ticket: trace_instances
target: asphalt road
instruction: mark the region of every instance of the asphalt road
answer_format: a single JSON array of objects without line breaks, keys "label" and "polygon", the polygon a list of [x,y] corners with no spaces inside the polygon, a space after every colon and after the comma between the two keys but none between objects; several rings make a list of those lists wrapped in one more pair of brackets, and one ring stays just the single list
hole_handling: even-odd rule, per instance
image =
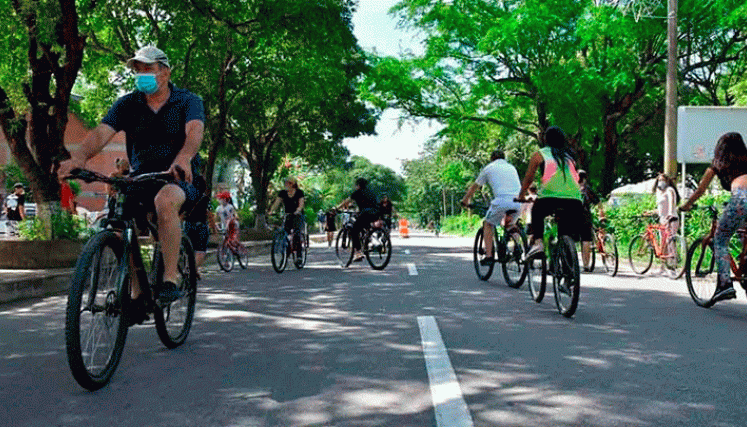
[{"label": "asphalt road", "polygon": [[639,278],[621,261],[621,275],[612,279],[599,271],[582,275],[581,304],[572,320],[558,315],[550,290],[541,305],[530,300],[526,286],[517,290],[506,287],[498,271],[489,282],[478,281],[471,266],[470,239],[416,235],[408,240],[396,239],[392,263],[381,273],[363,263],[342,270],[326,245],[313,245],[307,268],[275,274],[267,257],[257,258],[249,270],[226,273],[210,270],[200,283],[195,324],[185,345],[169,351],[159,342],[152,323],[131,328],[121,363],[109,386],[93,394],[80,388],[68,371],[64,341],[64,296],[0,306],[0,426],[333,426],[337,427],[388,426],[746,426],[747,410],[742,400],[747,391],[746,352],[747,299],[740,289],[738,299],[704,310],[691,302],[684,283],[653,273]]}]

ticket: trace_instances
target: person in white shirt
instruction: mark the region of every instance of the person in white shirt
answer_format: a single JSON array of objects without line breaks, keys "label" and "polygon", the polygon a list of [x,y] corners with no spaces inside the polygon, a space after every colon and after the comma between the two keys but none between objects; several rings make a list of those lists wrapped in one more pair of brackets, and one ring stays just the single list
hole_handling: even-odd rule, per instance
[{"label": "person in white shirt", "polygon": [[[660,225],[664,226],[666,230],[666,236],[662,235],[661,238],[663,243],[676,234],[679,227],[679,219],[677,209],[680,197],[673,180],[667,175],[662,173],[658,176],[654,186],[654,191],[656,198],[658,216]],[[665,245],[661,249],[665,256],[670,251],[676,248],[670,248]]]},{"label": "person in white shirt", "polygon": [[486,184],[490,185],[493,194],[493,198],[486,214],[483,224],[484,240],[486,257],[480,262],[485,265],[495,262],[493,251],[493,227],[500,225],[502,220],[504,227],[513,223],[513,218],[518,212],[521,205],[513,200],[521,189],[521,182],[516,168],[505,160],[505,155],[502,150],[496,149],[491,155],[491,162],[483,168],[473,184],[469,188],[461,202],[463,206],[468,206],[476,190]]}]

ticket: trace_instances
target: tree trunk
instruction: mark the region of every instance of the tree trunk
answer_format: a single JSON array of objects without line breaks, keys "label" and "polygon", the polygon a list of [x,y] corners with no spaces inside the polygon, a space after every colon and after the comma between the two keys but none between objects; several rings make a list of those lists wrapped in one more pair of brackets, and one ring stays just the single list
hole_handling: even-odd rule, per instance
[{"label": "tree trunk", "polygon": [[618,136],[616,128],[618,118],[607,115],[604,122],[604,148],[605,156],[601,192],[603,194],[609,194],[614,188],[616,176],[615,170],[617,157],[619,149],[618,144]]},{"label": "tree trunk", "polygon": [[263,231],[268,229],[268,221],[266,213],[269,207],[268,198],[268,191],[272,177],[279,163],[279,159],[273,150],[274,144],[278,135],[274,130],[270,130],[264,135],[258,138],[252,138],[249,142],[249,153],[244,149],[244,154],[250,168],[250,173],[252,184],[256,199],[255,228],[258,231]]},{"label": "tree trunk", "polygon": [[56,29],[58,45],[40,43],[37,16],[37,5],[24,8],[20,2],[13,3],[16,13],[22,17],[28,29],[28,50],[30,83],[23,88],[29,106],[28,121],[14,111],[5,91],[0,87],[0,124],[8,140],[12,154],[29,182],[35,200],[41,209],[38,215],[45,225],[48,236],[53,238],[49,205],[60,204],[59,183],[56,172],[59,161],[68,156],[63,140],[68,118],[68,111],[71,91],[82,63],[85,39],[79,35],[77,10],[74,0],[59,0],[61,15]]}]

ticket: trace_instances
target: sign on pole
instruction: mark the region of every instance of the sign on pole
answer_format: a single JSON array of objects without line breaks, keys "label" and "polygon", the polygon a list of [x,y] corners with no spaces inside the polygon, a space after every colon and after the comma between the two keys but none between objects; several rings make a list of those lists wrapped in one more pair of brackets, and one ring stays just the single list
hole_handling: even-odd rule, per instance
[{"label": "sign on pole", "polygon": [[686,107],[680,106],[678,110],[677,149],[677,162],[684,164],[712,163],[715,146],[721,135],[728,132],[738,132],[747,140],[747,108],[741,107],[715,107],[711,106],[703,107]]}]

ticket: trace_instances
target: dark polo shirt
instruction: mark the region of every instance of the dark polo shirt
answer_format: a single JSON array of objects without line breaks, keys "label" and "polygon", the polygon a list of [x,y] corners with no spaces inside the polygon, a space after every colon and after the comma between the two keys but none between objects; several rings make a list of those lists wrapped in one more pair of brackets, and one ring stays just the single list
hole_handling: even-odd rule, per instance
[{"label": "dark polo shirt", "polygon": [[165,105],[155,114],[148,106],[143,92],[135,91],[123,96],[116,101],[102,121],[117,131],[124,131],[126,135],[126,150],[134,174],[163,171],[169,168],[178,153],[183,147],[186,137],[186,123],[192,120],[206,121],[202,99],[188,90],[180,89],[170,83],[171,94]]}]

